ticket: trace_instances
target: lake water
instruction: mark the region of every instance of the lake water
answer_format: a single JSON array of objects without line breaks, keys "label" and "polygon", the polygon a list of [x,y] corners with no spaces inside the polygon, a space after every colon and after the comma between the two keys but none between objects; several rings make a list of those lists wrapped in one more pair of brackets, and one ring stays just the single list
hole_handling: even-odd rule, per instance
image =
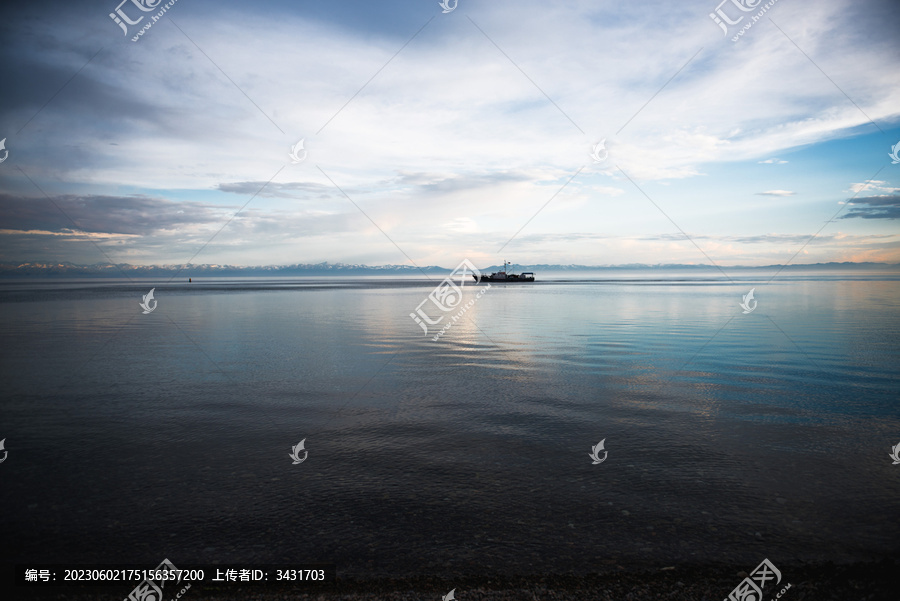
[{"label": "lake water", "polygon": [[[3,402],[0,429],[9,456],[0,466],[1,561],[128,563],[291,562],[334,562],[342,575],[587,572],[610,567],[725,562],[748,571],[765,556],[777,564],[803,561],[877,559],[900,552],[900,469],[888,455],[900,438],[900,284],[897,277],[802,275],[731,282],[686,278],[553,281],[462,288],[469,310],[436,342],[409,317],[437,281],[372,279],[231,280],[184,283],[84,281],[1,282]],[[145,316],[137,303],[154,285],[158,308]],[[753,286],[758,307],[744,315],[738,303]],[[309,458],[296,466],[288,454],[303,438]],[[607,460],[595,465],[588,454],[603,439]]]}]

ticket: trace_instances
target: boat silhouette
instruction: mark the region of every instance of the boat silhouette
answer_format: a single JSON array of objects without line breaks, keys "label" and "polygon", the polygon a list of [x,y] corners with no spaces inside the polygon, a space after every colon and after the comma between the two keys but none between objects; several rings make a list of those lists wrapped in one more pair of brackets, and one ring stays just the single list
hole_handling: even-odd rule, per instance
[{"label": "boat silhouette", "polygon": [[489,283],[501,282],[516,283],[535,282],[534,272],[525,272],[518,274],[508,273],[507,268],[513,264],[504,261],[503,267],[503,271],[495,272],[489,276],[485,275],[477,276],[473,274],[473,278],[478,282],[491,282]]}]

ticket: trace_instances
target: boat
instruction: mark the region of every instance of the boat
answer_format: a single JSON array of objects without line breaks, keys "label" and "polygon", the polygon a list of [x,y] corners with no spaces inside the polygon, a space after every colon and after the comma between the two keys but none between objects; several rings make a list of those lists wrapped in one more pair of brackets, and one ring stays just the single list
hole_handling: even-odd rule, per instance
[{"label": "boat", "polygon": [[506,282],[510,283],[527,282],[535,282],[534,272],[525,272],[518,274],[508,273],[507,268],[513,264],[504,261],[503,271],[495,272],[489,276],[485,275],[472,275],[476,282]]}]

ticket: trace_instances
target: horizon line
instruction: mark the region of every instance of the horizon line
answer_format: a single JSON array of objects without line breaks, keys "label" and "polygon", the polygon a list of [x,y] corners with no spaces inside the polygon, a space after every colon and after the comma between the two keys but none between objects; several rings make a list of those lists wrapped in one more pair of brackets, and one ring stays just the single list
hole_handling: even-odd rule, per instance
[{"label": "horizon line", "polygon": [[[104,267],[147,269],[203,268],[220,269],[276,269],[334,267],[344,267],[360,269],[411,269],[439,269],[451,271],[453,269],[437,265],[420,266],[404,264],[388,264],[372,265],[361,263],[330,262],[277,264],[241,265],[222,263],[185,263],[141,264],[101,262],[90,264],[78,264],[54,261],[36,261],[16,262],[0,261],[0,271],[28,267],[41,269],[60,267],[80,269]],[[524,267],[596,269],[635,268],[735,268],[752,269],[778,267],[789,268],[835,266],[849,267],[862,266],[900,267],[900,263],[893,263],[869,261],[832,261],[828,262],[752,265],[737,264],[720,266],[704,263],[691,264],[681,263],[629,263],[594,265],[571,263],[509,263],[513,266]],[[500,267],[503,265],[490,265],[486,268]]]}]

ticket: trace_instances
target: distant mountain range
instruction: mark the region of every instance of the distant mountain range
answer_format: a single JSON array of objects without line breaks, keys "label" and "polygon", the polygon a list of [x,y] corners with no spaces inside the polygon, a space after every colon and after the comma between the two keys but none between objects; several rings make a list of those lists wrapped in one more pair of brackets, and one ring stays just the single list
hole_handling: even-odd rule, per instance
[{"label": "distant mountain range", "polygon": [[[451,273],[453,269],[438,266],[416,267],[408,265],[387,265],[375,266],[326,262],[315,264],[301,264],[278,266],[242,266],[213,264],[191,265],[146,265],[112,264],[77,265],[69,263],[24,263],[18,264],[0,263],[0,277],[122,277],[125,273],[130,277],[146,278],[185,277],[239,277],[348,276],[394,275],[441,274]],[[589,266],[583,265],[553,265],[549,264],[523,265],[515,264],[510,270],[514,272],[531,271],[537,274],[555,272],[665,270],[719,271],[717,267],[709,265],[660,264],[653,265],[639,264]],[[724,270],[842,270],[900,270],[900,264],[832,262],[825,263],[783,266],[775,265],[753,267],[743,266],[720,266]],[[503,266],[478,267],[484,273],[500,271]]]}]

